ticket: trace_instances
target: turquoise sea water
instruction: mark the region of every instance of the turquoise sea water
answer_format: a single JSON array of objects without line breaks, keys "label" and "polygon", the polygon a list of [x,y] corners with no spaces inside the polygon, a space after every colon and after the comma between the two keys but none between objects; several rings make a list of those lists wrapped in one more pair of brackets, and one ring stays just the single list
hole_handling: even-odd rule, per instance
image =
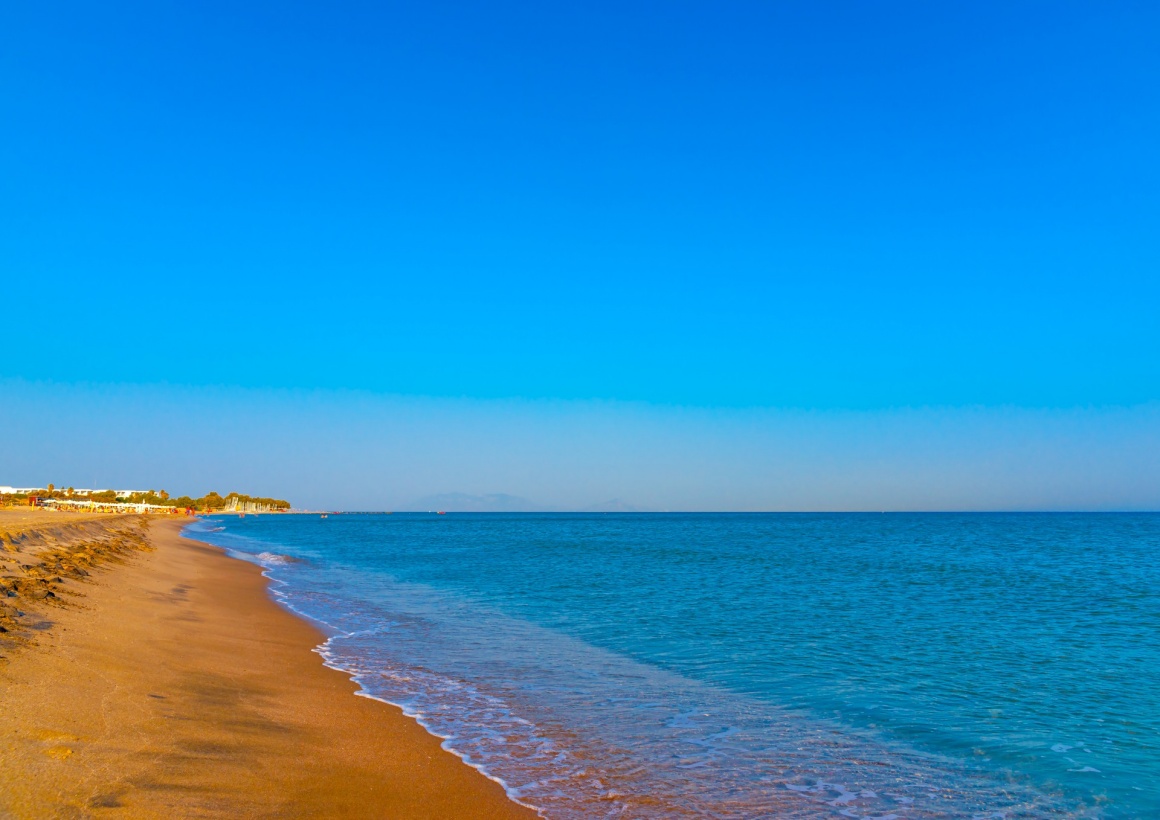
[{"label": "turquoise sea water", "polygon": [[221,517],[199,521],[187,533],[264,564],[280,601],[322,624],[331,637],[320,650],[329,663],[354,675],[367,694],[403,706],[460,755],[549,817],[856,817],[875,818],[1160,817],[1160,514],[591,514],[342,515]]}]

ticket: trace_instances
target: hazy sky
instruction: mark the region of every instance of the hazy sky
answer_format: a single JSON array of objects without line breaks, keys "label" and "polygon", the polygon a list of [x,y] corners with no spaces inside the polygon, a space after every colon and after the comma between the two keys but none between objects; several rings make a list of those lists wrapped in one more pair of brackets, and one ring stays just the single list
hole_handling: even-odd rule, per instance
[{"label": "hazy sky", "polygon": [[1160,508],[1160,448],[1160,151],[1160,6],[1150,3],[604,3],[145,3],[39,3],[0,8],[0,279],[3,283],[0,372],[0,484],[50,481],[283,494],[304,505],[389,508],[438,492],[515,493],[550,506],[581,507],[613,498],[655,509]]},{"label": "hazy sky", "polygon": [[217,388],[50,386],[5,381],[0,413],[0,460],[7,472],[27,482],[194,492],[254,489],[315,508],[404,509],[426,496],[448,492],[516,494],[547,508],[576,509],[618,499],[640,508],[660,510],[1160,509],[1160,402],[1129,409],[1030,410],[1013,408],[964,408],[846,411],[707,409],[607,402],[400,398],[345,392],[252,390]]}]

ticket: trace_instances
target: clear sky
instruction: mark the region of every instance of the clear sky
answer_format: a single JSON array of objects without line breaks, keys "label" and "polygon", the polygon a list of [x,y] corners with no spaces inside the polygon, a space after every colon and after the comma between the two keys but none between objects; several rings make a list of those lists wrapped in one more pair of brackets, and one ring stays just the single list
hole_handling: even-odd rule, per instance
[{"label": "clear sky", "polygon": [[[0,482],[171,484],[170,490],[282,492],[303,503],[338,503],[361,487],[360,506],[401,506],[409,498],[445,491],[520,493],[560,507],[618,498],[652,508],[1160,507],[1160,325],[1160,7],[1153,3],[413,3],[41,3],[0,8],[0,276],[3,282],[0,389]],[[120,430],[92,429],[84,447],[46,449],[13,427],[37,415],[61,427],[84,425],[97,405],[114,426],[150,430],[165,417],[219,444],[174,459],[156,435],[127,456]],[[218,436],[213,421],[264,417],[280,434]],[[319,431],[359,430],[358,444],[318,448]],[[427,420],[400,456],[398,431],[421,407]],[[852,440],[880,454],[870,463],[853,456]],[[291,471],[271,447],[301,454]]]}]

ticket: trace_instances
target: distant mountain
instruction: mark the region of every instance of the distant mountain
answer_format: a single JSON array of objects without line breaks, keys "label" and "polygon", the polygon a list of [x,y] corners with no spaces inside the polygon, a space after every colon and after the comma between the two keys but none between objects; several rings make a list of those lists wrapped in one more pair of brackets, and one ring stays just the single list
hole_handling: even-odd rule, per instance
[{"label": "distant mountain", "polygon": [[[399,510],[423,511],[470,512],[536,512],[563,511],[558,508],[541,505],[526,498],[502,493],[475,495],[463,493],[443,493],[417,499]],[[574,510],[580,512],[645,512],[645,510],[618,499],[611,500]]]},{"label": "distant mountain", "polygon": [[530,512],[543,510],[542,506],[525,498],[502,493],[481,495],[473,495],[462,493],[444,493],[421,498],[408,505],[408,509],[421,511],[476,512]]},{"label": "distant mountain", "polygon": [[619,499],[613,499],[602,503],[583,508],[581,512],[644,512],[644,510]]}]

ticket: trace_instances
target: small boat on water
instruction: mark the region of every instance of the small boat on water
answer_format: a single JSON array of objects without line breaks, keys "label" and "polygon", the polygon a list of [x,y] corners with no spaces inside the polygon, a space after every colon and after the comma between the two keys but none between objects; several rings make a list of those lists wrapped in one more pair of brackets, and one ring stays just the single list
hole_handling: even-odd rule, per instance
[{"label": "small boat on water", "polygon": [[324,519],[328,518],[328,515],[324,513],[320,515],[321,520],[322,519]]}]

